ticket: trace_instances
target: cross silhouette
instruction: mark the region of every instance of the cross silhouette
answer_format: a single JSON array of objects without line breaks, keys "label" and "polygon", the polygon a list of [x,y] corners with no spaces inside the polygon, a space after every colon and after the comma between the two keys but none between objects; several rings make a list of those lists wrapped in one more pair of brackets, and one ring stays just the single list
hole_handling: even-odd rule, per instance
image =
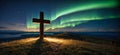
[{"label": "cross silhouette", "polygon": [[40,12],[40,19],[34,18],[33,17],[33,22],[40,23],[40,39],[43,40],[44,36],[44,23],[50,24],[50,20],[44,20],[44,13],[42,12]]}]

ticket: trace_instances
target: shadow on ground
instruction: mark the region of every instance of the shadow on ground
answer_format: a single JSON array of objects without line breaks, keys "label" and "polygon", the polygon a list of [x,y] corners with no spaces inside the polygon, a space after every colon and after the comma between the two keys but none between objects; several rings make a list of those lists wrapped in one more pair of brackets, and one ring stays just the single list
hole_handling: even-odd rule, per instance
[{"label": "shadow on ground", "polygon": [[[33,44],[32,44],[30,49],[29,50],[27,55],[57,55],[59,54],[55,53],[54,49],[55,51],[55,49],[51,47],[53,46],[53,42],[48,42],[47,40],[43,40],[39,39]],[[57,44],[58,43],[54,43],[56,46]]]}]

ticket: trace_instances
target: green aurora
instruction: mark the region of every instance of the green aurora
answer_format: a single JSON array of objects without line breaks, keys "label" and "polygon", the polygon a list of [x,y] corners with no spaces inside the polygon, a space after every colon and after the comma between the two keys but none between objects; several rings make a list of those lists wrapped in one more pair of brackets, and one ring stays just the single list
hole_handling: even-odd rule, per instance
[{"label": "green aurora", "polygon": [[[74,3],[70,2],[72,3],[66,3],[66,2],[62,4],[59,4],[56,8],[55,7],[56,11],[52,10],[51,15],[52,16],[45,16],[45,19],[48,19],[48,17],[51,22],[51,24],[49,25],[45,25],[45,30],[60,28],[71,27],[75,27],[77,25],[88,22],[88,21],[95,20],[110,19],[118,18],[120,17],[120,13],[116,15],[113,9],[117,7],[118,5],[118,1],[116,0],[112,0],[108,1],[108,0],[99,1],[95,0],[97,1],[88,1],[83,3],[79,2]],[[35,23],[32,22],[32,18],[35,17],[39,17],[39,14],[35,15],[37,14],[33,14],[32,16],[27,16],[27,28],[29,29],[33,28],[31,29],[35,29],[39,28],[39,25]],[[109,10],[110,9],[112,10]],[[105,13],[107,14],[104,14]]]}]

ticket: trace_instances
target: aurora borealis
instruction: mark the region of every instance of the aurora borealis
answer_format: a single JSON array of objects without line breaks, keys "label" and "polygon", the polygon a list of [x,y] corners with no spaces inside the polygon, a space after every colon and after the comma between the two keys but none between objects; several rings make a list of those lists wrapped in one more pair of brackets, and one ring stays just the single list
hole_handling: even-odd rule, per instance
[{"label": "aurora borealis", "polygon": [[[56,6],[53,4],[48,4],[55,7],[53,8],[54,7],[49,7],[51,8],[51,12],[50,12],[49,16],[46,17],[45,15],[45,20],[46,19],[47,19],[51,20],[51,24],[49,25],[45,25],[45,30],[60,28],[72,27],[76,27],[74,26],[79,25],[83,23],[86,23],[92,20],[96,20],[109,19],[120,18],[120,13],[116,12],[118,11],[113,11],[116,10],[114,9],[118,7],[118,1],[116,0],[108,0],[110,1],[106,0],[98,1],[99,0],[94,1],[96,0],[92,1],[91,0],[89,1],[81,1],[83,2],[79,1],[66,1],[57,3],[56,1],[57,5]],[[32,23],[32,17],[37,17],[40,15],[36,16],[34,15],[30,17],[28,17],[27,24],[27,28],[31,28],[35,29],[40,27],[36,24]],[[46,15],[48,14],[44,14]],[[105,13],[107,14],[104,14]]]},{"label": "aurora borealis", "polygon": [[120,11],[119,1],[117,0],[16,0],[1,0],[0,3],[0,13],[1,11],[0,20],[0,30],[11,30],[34,31],[39,31],[39,24],[33,23],[32,20],[34,18],[38,18],[39,20],[39,12],[42,11],[44,12],[44,19],[52,21],[51,22],[51,24],[45,24],[45,31],[51,32],[52,31],[71,31],[88,31],[95,30],[93,31],[104,30],[104,31],[109,30],[107,31],[112,30],[119,31],[119,21],[118,21],[120,18]]}]

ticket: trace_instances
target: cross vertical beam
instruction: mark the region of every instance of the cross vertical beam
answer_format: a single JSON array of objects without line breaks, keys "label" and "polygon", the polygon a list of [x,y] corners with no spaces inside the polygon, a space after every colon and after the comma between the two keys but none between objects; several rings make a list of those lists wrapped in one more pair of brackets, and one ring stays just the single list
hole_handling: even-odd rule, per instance
[{"label": "cross vertical beam", "polygon": [[[40,39],[43,40],[44,32],[44,21],[41,21],[40,24]],[[44,13],[42,12],[40,12],[40,20],[44,20]]]}]

